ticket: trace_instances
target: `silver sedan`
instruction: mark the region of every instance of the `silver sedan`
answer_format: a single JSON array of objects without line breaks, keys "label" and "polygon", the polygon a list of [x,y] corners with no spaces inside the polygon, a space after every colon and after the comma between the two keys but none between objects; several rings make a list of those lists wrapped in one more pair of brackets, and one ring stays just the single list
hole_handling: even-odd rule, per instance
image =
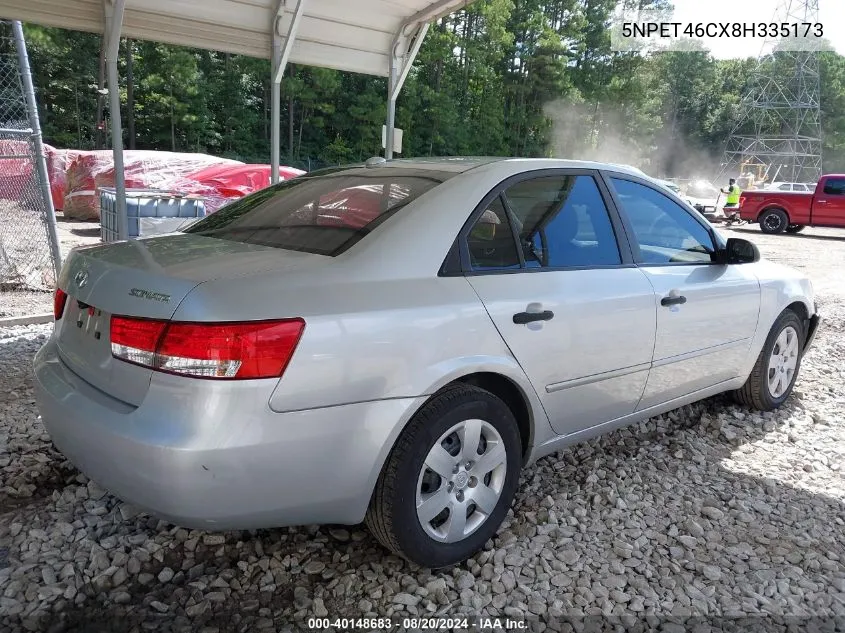
[{"label": "silver sedan", "polygon": [[67,259],[55,294],[55,331],[34,360],[37,400],[47,429],[58,448],[81,470],[119,497],[181,526],[217,530],[321,523],[366,524],[387,548],[425,567],[449,566],[472,556],[495,534],[513,499],[522,467],[562,447],[727,390],[749,407],[772,410],[788,399],[819,321],[811,283],[796,271],[763,261],[750,241],[725,238],[670,191],[636,171],[620,166],[568,161],[515,159],[384,161],[331,169],[289,180],[233,203],[176,234],[77,249]]}]

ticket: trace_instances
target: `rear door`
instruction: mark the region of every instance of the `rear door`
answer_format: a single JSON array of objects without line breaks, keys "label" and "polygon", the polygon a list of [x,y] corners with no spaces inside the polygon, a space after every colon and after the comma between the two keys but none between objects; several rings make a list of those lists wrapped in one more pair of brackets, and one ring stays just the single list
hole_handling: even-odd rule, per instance
[{"label": "rear door", "polygon": [[812,210],[812,224],[835,226],[845,226],[845,177],[827,177],[822,185],[821,190],[815,197]]},{"label": "rear door", "polygon": [[475,216],[475,220],[462,243],[465,275],[483,302],[504,340],[534,385],[556,433],[569,434],[634,412],[647,380],[655,336],[655,309],[653,289],[642,272],[633,265],[627,243],[616,238],[622,234],[618,219],[609,212],[605,199],[606,191],[593,171],[544,171],[521,175],[490,194]]},{"label": "rear door", "polygon": [[712,256],[716,249],[715,234],[705,222],[646,182],[626,176],[610,176],[608,180],[632,241],[635,259],[652,285],[657,313],[657,334],[652,368],[639,409],[644,409],[720,383],[739,376],[757,327],[760,299],[759,283],[750,266],[730,266],[713,263]]}]

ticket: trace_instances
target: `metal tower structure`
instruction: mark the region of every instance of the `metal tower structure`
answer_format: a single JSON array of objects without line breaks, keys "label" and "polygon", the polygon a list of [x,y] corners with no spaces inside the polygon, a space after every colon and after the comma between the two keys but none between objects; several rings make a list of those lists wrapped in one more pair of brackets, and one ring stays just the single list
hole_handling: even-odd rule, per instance
[{"label": "metal tower structure", "polygon": [[[820,106],[819,51],[822,43],[808,37],[798,45],[786,46],[783,40],[770,39],[764,42],[757,64],[750,78],[748,91],[742,100],[740,114],[727,143],[720,176],[739,178],[741,187],[748,188],[763,181],[816,182],[822,173],[822,148]],[[780,0],[772,22],[798,24],[819,23],[819,0]],[[802,50],[783,50],[787,48],[798,48]]]}]

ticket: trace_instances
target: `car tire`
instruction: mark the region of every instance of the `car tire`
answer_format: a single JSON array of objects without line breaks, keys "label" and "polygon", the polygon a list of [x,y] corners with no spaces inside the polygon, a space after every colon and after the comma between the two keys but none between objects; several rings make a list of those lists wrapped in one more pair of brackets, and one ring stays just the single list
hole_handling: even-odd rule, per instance
[{"label": "car tire", "polygon": [[770,209],[763,212],[758,219],[762,232],[770,234],[782,233],[789,226],[789,219],[785,211],[781,209],[776,208]]},{"label": "car tire", "polygon": [[[459,564],[481,550],[486,542],[494,536],[510,507],[517,488],[523,459],[520,435],[516,419],[506,404],[492,393],[474,386],[456,385],[438,393],[418,411],[401,434],[388,457],[377,482],[365,521],[371,532],[390,551],[420,566],[436,569]],[[464,434],[479,438],[473,461],[471,446],[465,449]],[[461,508],[465,519],[453,523],[454,508]],[[482,471],[495,462],[495,467],[488,473]],[[472,468],[465,468],[468,461],[474,462]],[[428,467],[433,463],[441,474]],[[441,511],[428,519],[442,505]],[[497,462],[503,455],[504,463]]]},{"label": "car tire", "polygon": [[[785,310],[779,317],[773,326],[760,353],[749,377],[743,387],[733,392],[736,400],[740,403],[762,411],[770,411],[779,407],[784,403],[791,393],[800,370],[804,342],[806,334],[802,321],[796,313],[791,310]],[[790,362],[778,362],[777,357],[790,357]],[[771,387],[778,376],[777,388]],[[791,372],[787,369],[792,364]]]},{"label": "car tire", "polygon": [[805,225],[798,225],[792,224],[794,225],[790,225],[785,229],[786,233],[795,234],[801,232],[805,227]]}]

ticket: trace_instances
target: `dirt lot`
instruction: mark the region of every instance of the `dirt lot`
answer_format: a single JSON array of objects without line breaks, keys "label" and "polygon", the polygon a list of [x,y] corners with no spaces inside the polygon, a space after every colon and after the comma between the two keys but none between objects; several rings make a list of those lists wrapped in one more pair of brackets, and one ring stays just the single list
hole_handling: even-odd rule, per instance
[{"label": "dirt lot", "polygon": [[526,470],[511,516],[485,551],[457,569],[432,573],[387,555],[361,527],[313,527],[219,534],[179,529],[129,508],[80,474],[52,449],[34,407],[30,376],[32,356],[48,335],[50,325],[0,329],[0,590],[0,631],[235,631],[309,630],[307,617],[366,616],[392,617],[396,626],[406,615],[484,615],[530,619],[531,630],[565,630],[564,615],[572,626],[616,622],[612,617],[655,615],[664,625],[669,617],[701,616],[695,623],[721,624],[737,616],[767,616],[749,625],[762,631],[779,616],[794,616],[799,627],[845,625],[845,281],[845,232],[810,230],[799,235],[764,236],[755,228],[725,231],[757,241],[765,257],[801,268],[812,277],[826,321],[813,350],[805,359],[795,394],[779,412],[758,415],[716,397],[549,457]]}]

